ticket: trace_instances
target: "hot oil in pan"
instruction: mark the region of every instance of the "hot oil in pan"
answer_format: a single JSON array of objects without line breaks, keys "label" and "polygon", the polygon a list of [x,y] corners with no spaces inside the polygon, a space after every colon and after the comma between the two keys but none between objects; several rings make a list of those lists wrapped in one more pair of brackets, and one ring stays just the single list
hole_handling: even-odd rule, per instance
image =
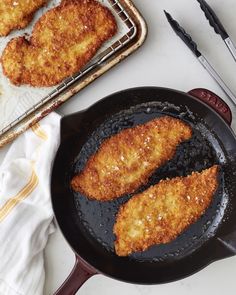
[{"label": "hot oil in pan", "polygon": [[[190,174],[194,171],[200,171],[210,167],[215,164],[221,164],[222,168],[227,161],[220,144],[216,137],[209,131],[201,120],[184,107],[176,107],[172,105],[154,102],[136,106],[115,115],[105,122],[92,134],[84,145],[76,160],[72,174],[81,171],[89,158],[99,147],[104,140],[114,134],[126,128],[134,127],[138,124],[142,124],[155,118],[165,115],[171,115],[182,119],[188,122],[193,128],[193,137],[188,141],[183,143],[178,147],[175,155],[168,163],[156,170],[150,179],[148,184],[140,188],[137,192],[142,192],[151,185],[156,184],[160,179],[171,178],[178,176],[185,176]],[[227,204],[227,194],[224,190],[223,179],[223,169],[221,169],[220,184],[217,192],[211,205],[206,212],[196,223],[191,226],[175,240],[168,244],[154,246],[142,253],[131,254],[130,258],[140,261],[152,260],[153,262],[169,260],[177,256],[180,258],[201,246],[201,244],[213,234],[218,225],[221,221]],[[91,201],[79,193],[74,193],[74,196],[77,213],[76,222],[80,228],[82,227],[91,242],[99,243],[107,251],[114,252],[114,245],[115,237],[113,233],[113,226],[115,222],[115,218],[120,206],[132,197],[132,195],[126,195],[113,201],[105,202]]]}]

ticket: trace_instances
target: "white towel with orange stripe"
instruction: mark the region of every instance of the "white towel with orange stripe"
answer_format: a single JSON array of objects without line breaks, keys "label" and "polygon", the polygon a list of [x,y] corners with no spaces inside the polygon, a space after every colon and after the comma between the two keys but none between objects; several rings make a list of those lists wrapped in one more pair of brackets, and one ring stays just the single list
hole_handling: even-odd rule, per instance
[{"label": "white towel with orange stripe", "polygon": [[44,267],[43,252],[49,236],[54,230],[53,219],[53,213],[50,200],[50,172],[53,160],[59,143],[60,123],[60,116],[55,113],[52,113],[16,139],[10,148],[0,168],[0,295],[42,295],[44,284]]}]

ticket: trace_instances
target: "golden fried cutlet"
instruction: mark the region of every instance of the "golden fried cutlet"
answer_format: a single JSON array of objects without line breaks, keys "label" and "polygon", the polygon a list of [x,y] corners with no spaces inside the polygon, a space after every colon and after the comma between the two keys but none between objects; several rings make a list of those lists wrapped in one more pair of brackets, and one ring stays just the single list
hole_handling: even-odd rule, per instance
[{"label": "golden fried cutlet", "polygon": [[74,190],[82,193],[89,198],[101,201],[108,201],[119,197],[125,194],[134,192],[137,188],[146,183],[153,172],[156,169],[172,158],[176,151],[177,146],[184,141],[190,139],[192,132],[190,126],[178,119],[168,116],[164,116],[153,120],[145,124],[137,126],[133,128],[126,129],[106,140],[102,143],[99,149],[88,161],[83,171],[72,179],[71,185]]},{"label": "golden fried cutlet", "polygon": [[1,0],[0,3],[0,36],[7,36],[12,30],[17,29],[21,29],[26,27],[32,19],[34,14],[38,9],[46,4],[48,0]]},{"label": "golden fried cutlet", "polygon": [[94,0],[65,0],[58,6],[50,10],[41,17],[35,26],[30,41],[28,41],[23,37],[14,38],[8,44],[3,52],[2,59],[3,72],[11,81],[14,85],[28,84],[32,86],[39,87],[56,85],[67,77],[72,75],[79,71],[95,54],[102,44],[116,33],[117,29],[116,21],[110,10]]},{"label": "golden fried cutlet", "polygon": [[210,204],[218,186],[218,166],[216,165],[199,173],[194,173],[187,177],[179,177],[169,180],[163,180],[141,193],[133,197],[119,209],[115,225],[113,231],[116,236],[115,249],[118,256],[127,256],[134,252],[143,251],[155,244],[164,244],[172,241],[203,214]]}]

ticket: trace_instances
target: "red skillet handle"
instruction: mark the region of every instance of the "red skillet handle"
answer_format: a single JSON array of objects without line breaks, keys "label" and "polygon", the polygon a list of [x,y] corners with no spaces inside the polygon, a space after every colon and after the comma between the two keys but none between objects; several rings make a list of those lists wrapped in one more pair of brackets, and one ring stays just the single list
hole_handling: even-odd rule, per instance
[{"label": "red skillet handle", "polygon": [[92,267],[86,264],[77,256],[76,255],[76,260],[75,265],[69,276],[63,284],[54,294],[55,295],[75,295],[79,288],[91,277],[98,273]]},{"label": "red skillet handle", "polygon": [[197,98],[212,108],[225,120],[228,125],[231,125],[232,121],[232,115],[231,111],[229,107],[221,98],[211,91],[201,88],[196,88],[198,89],[194,89],[188,92],[191,95]]}]

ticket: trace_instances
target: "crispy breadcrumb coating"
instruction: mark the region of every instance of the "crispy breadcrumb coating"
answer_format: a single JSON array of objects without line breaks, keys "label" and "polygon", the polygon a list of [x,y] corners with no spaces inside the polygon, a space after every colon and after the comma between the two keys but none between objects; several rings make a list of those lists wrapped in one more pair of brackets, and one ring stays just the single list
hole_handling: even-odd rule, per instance
[{"label": "crispy breadcrumb coating", "polygon": [[172,241],[194,222],[196,222],[209,206],[218,187],[218,166],[216,165],[199,173],[194,173],[187,177],[179,177],[169,180],[163,180],[148,189],[142,193],[138,194],[130,199],[127,203],[122,206],[119,210],[114,228],[114,234],[116,235],[115,248],[117,255],[122,256],[127,256],[134,252],[143,251],[156,244],[164,244]]},{"label": "crispy breadcrumb coating", "polygon": [[94,0],[64,0],[61,4],[45,13],[36,23],[29,41],[22,37],[15,38],[10,41],[3,52],[2,59],[3,72],[10,80],[13,84],[17,85],[28,84],[35,87],[53,86],[79,71],[82,67],[86,65],[105,41],[109,39],[116,33],[117,29],[115,18],[108,8]]},{"label": "crispy breadcrumb coating", "polygon": [[155,170],[173,157],[176,151],[177,146],[182,142],[188,140],[192,135],[192,131],[190,126],[181,120],[168,116],[164,116],[132,128],[126,129],[104,141],[96,153],[90,157],[83,171],[72,179],[71,185],[74,190],[80,192],[89,198],[104,201],[115,199],[125,194],[134,192],[137,188],[146,183],[151,175]]},{"label": "crispy breadcrumb coating", "polygon": [[32,19],[35,12],[41,7],[45,5],[48,1],[49,0],[1,0],[0,3],[0,37],[3,36],[7,36],[12,30],[17,29],[22,29],[26,27],[30,22]]}]

